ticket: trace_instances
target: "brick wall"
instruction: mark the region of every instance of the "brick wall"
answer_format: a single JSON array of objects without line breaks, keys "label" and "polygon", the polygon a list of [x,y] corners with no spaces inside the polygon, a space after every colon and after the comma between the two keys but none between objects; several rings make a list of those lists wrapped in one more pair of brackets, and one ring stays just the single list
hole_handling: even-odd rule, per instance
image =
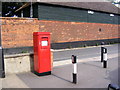
[{"label": "brick wall", "polygon": [[44,20],[40,21],[40,30],[42,31],[46,31],[51,32],[52,42],[54,43],[61,42],[65,42],[80,41],[93,40],[108,39],[119,38],[120,36],[117,35],[119,35],[118,32],[118,25],[112,24],[106,24],[96,23],[92,23],[76,22],[70,22],[54,21],[42,21]]},{"label": "brick wall", "polygon": [[39,20],[35,19],[21,18],[2,18],[2,44],[4,48],[20,47],[33,46],[33,32],[38,32],[36,31],[45,32],[51,32],[51,41],[52,43],[65,42],[82,41],[90,40],[94,40],[107,39],[120,38],[119,34],[118,33],[118,25],[112,24],[107,24],[93,23],[75,22],[71,22],[55,21]]},{"label": "brick wall", "polygon": [[39,24],[37,19],[20,18],[19,18],[2,18],[2,46],[5,48],[19,47],[32,46],[33,46],[33,41],[32,43],[33,37],[33,32],[35,32],[39,31]]}]

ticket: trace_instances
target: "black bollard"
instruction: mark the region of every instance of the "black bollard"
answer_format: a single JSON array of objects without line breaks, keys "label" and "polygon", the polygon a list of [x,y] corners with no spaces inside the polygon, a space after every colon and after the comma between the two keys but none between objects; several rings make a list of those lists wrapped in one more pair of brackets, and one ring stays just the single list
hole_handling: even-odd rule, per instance
[{"label": "black bollard", "polygon": [[101,47],[101,62],[103,62],[103,51],[104,47]]},{"label": "black bollard", "polygon": [[103,62],[103,54],[104,50],[103,52],[104,48],[104,44],[106,43],[102,42],[101,45],[102,45],[101,48],[101,62]]},{"label": "black bollard", "polygon": [[5,78],[5,74],[4,65],[4,59],[3,50],[1,46],[0,47],[0,78]]},{"label": "black bollard", "polygon": [[73,83],[76,84],[77,82],[77,63],[76,56],[72,55],[72,59],[73,67]]},{"label": "black bollard", "polygon": [[107,48],[104,48],[103,51],[103,68],[107,68]]}]

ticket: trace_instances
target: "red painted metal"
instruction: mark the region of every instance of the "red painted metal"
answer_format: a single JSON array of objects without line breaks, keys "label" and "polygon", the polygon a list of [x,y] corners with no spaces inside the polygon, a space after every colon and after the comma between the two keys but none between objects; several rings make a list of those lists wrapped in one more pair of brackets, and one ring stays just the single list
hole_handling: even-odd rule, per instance
[{"label": "red painted metal", "polygon": [[50,46],[50,33],[48,32],[34,32],[33,34],[33,38],[34,52],[34,68],[35,72],[39,73],[43,73],[51,71],[51,61]]}]

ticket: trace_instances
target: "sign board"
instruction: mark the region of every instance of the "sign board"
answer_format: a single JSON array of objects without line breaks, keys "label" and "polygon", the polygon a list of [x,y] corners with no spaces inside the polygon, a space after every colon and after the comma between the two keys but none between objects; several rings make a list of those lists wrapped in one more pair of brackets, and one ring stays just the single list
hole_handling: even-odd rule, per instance
[{"label": "sign board", "polygon": [[48,46],[48,41],[42,41],[42,46]]}]

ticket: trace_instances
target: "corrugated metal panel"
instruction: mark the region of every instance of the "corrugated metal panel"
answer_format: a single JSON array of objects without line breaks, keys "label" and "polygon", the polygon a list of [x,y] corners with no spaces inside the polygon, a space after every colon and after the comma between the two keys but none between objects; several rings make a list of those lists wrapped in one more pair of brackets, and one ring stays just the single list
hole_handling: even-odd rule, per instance
[{"label": "corrugated metal panel", "polygon": [[110,14],[97,12],[94,12],[94,14],[88,14],[89,18],[88,22],[89,20],[89,22],[102,23],[108,23],[117,24],[117,22],[114,22],[114,18],[117,16],[110,16]]},{"label": "corrugated metal panel", "polygon": [[[44,2],[39,2],[41,4],[56,5],[64,6],[71,7],[79,8],[88,9],[99,11],[105,12],[112,13],[120,14],[120,9],[111,3],[109,2],[103,2],[105,1],[101,2],[103,1],[99,2],[90,2],[92,1],[87,2],[83,1],[85,2],[58,2],[60,1],[56,2],[46,2],[42,1]],[[23,6],[16,10],[16,12],[25,8],[29,6],[31,3],[29,2],[27,2],[27,3],[23,5]],[[33,3],[31,4],[36,4],[38,2],[31,2]]]},{"label": "corrugated metal panel", "polygon": [[110,2],[101,2],[103,1],[99,2],[92,2],[88,1],[90,2],[48,2],[46,3],[57,5],[61,5],[66,6],[79,8],[88,9],[99,11],[107,12],[111,13],[115,13],[118,14],[119,13],[120,15],[120,9],[114,5]]},{"label": "corrugated metal panel", "polygon": [[120,16],[118,16],[118,22],[120,25]]},{"label": "corrugated metal panel", "polygon": [[38,4],[34,4],[33,7],[33,16],[34,18],[38,18]]},{"label": "corrugated metal panel", "polygon": [[39,15],[39,19],[46,19],[55,20],[70,21],[76,21],[87,22],[87,11],[83,10],[74,9],[70,8],[59,7],[55,6],[51,6],[39,5],[39,10],[38,8]]},{"label": "corrugated metal panel", "polygon": [[39,4],[38,10],[39,16],[39,20],[43,19],[44,20],[54,20],[65,21],[69,21],[82,22],[86,22],[101,23],[105,23],[114,24],[118,24],[118,16],[116,15],[112,17],[109,13],[105,13],[94,11],[94,14],[90,14],[89,15],[88,10],[78,9],[63,7],[59,6],[43,5]]},{"label": "corrugated metal panel", "polygon": [[112,18],[114,18],[113,23],[116,24],[120,24],[118,21],[119,20],[119,16],[117,15],[116,15]]}]

